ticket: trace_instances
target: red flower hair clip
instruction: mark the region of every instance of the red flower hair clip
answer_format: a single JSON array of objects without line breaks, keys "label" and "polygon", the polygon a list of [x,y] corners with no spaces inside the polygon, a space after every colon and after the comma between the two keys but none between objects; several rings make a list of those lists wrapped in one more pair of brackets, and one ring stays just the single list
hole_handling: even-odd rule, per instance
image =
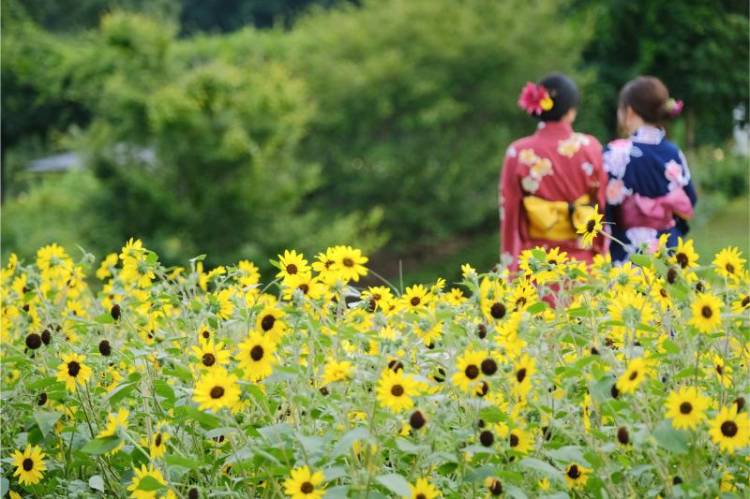
[{"label": "red flower hair clip", "polygon": [[670,98],[665,102],[664,106],[666,110],[671,118],[675,118],[680,115],[682,111],[685,103],[681,100],[677,100]]},{"label": "red flower hair clip", "polygon": [[539,115],[543,112],[552,109],[554,102],[546,88],[543,86],[529,81],[523,88],[518,100],[518,106],[529,114]]}]

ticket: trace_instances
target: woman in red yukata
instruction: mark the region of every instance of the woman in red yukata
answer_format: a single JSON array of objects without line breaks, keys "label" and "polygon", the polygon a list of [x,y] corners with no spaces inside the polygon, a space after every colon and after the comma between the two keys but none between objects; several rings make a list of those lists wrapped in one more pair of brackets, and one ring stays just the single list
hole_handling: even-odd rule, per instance
[{"label": "woman in red yukata", "polygon": [[540,121],[537,130],[533,135],[516,140],[507,149],[499,187],[501,230],[501,249],[504,259],[512,258],[511,270],[517,269],[519,256],[522,251],[538,247],[549,249],[557,247],[569,257],[591,263],[595,255],[606,252],[606,240],[601,234],[595,238],[592,245],[585,245],[575,230],[599,207],[604,207],[607,175],[602,166],[602,146],[594,137],[573,131],[572,125],[575,120],[580,97],[575,83],[563,74],[552,73],[537,83],[527,83],[519,98],[519,106]]}]

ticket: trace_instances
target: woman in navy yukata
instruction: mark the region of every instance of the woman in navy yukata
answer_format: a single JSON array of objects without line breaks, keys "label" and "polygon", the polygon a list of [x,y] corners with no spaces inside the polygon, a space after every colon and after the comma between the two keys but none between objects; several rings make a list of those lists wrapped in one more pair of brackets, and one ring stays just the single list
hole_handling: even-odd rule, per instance
[{"label": "woman in navy yukata", "polygon": [[655,249],[662,234],[667,240],[667,247],[676,247],[679,239],[689,231],[687,222],[692,216],[697,198],[685,157],[678,147],[666,139],[664,125],[666,121],[678,115],[682,108],[682,103],[670,98],[668,90],[659,79],[648,76],[641,76],[627,83],[620,93],[618,109],[618,121],[622,130],[629,134],[629,138],[615,140],[608,144],[603,155],[604,168],[608,175],[606,194],[606,219],[611,225],[613,239],[610,244],[610,251],[613,262],[625,262],[633,252],[644,249]]}]

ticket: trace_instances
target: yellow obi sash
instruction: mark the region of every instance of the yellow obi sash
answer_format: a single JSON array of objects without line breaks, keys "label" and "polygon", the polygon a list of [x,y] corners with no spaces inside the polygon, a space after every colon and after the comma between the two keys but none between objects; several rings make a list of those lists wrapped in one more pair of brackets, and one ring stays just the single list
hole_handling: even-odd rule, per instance
[{"label": "yellow obi sash", "polygon": [[529,223],[529,235],[533,238],[561,241],[573,240],[577,238],[575,227],[583,223],[594,211],[594,207],[590,205],[590,200],[588,195],[581,196],[572,203],[564,201],[549,201],[539,197],[528,195],[522,199]]}]

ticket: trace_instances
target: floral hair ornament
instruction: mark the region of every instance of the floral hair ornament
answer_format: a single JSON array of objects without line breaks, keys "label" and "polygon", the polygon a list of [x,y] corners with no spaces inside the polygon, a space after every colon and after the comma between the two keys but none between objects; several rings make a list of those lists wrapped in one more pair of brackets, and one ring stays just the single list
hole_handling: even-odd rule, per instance
[{"label": "floral hair ornament", "polygon": [[664,106],[670,117],[674,118],[680,115],[682,111],[685,103],[681,100],[677,100],[670,98],[665,102]]},{"label": "floral hair ornament", "polygon": [[531,115],[540,115],[545,111],[552,109],[554,102],[546,88],[544,86],[531,82],[527,82],[522,91],[519,97],[518,103],[519,107]]}]

